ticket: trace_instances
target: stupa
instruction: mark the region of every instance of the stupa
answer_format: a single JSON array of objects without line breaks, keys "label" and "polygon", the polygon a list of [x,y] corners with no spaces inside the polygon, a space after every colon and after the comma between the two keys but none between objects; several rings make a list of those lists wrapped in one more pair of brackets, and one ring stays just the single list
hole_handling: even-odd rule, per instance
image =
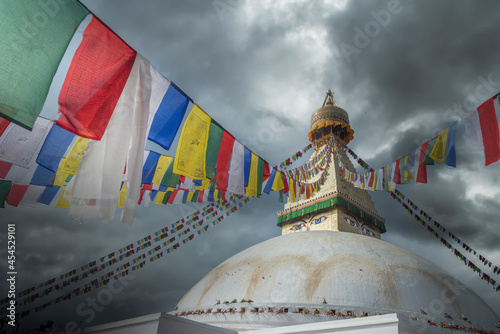
[{"label": "stupa", "polygon": [[[342,164],[353,173],[355,169],[345,153],[345,145],[353,139],[354,132],[351,127],[348,113],[337,105],[332,92],[328,91],[322,106],[312,114],[309,140],[314,143],[314,151],[307,165],[312,166],[330,160],[324,172],[328,174],[320,189],[309,199],[297,198],[286,203],[283,211],[278,212],[278,225],[282,231],[282,235],[260,243],[233,256],[215,268],[189,290],[170,314],[180,318],[239,332],[249,330],[258,333],[338,333],[357,329],[356,333],[435,333],[448,332],[453,329],[465,332],[470,328],[496,331],[500,319],[483,300],[468,288],[434,264],[409,251],[380,240],[380,236],[386,231],[384,218],[380,217],[368,192],[355,187],[344,179],[334,159],[331,143],[335,139]],[[306,182],[318,181],[321,172]]]}]

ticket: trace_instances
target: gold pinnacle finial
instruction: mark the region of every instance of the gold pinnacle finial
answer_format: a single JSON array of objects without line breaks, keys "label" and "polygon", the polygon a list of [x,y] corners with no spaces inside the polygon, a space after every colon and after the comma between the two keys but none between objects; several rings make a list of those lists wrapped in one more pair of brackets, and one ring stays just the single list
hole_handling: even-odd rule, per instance
[{"label": "gold pinnacle finial", "polygon": [[338,106],[333,96],[334,94],[334,92],[333,92],[329,89],[327,93],[322,107],[326,106],[327,105],[335,105],[337,108]]}]

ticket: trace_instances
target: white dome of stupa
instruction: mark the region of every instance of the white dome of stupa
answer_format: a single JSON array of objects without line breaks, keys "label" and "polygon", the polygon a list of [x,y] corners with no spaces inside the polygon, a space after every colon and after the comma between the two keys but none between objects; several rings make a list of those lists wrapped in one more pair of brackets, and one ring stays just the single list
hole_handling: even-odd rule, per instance
[{"label": "white dome of stupa", "polygon": [[197,321],[222,327],[242,329],[247,328],[262,328],[330,320],[337,318],[356,317],[378,314],[397,313],[417,321],[440,323],[444,322],[480,328],[494,328],[500,319],[480,297],[434,264],[411,252],[378,239],[351,233],[331,231],[311,231],[284,235],[270,239],[247,249],[233,256],[215,268],[201,280],[182,298],[173,314]]}]

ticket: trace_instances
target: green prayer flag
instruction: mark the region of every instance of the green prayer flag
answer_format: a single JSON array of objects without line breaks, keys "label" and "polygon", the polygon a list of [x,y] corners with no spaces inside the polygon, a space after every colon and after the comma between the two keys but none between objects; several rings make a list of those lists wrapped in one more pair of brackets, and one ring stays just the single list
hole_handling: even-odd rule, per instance
[{"label": "green prayer flag", "polygon": [[[169,187],[173,187],[170,184],[171,184],[171,180],[174,179],[172,182],[176,181],[175,180],[174,175],[177,175],[177,179],[178,181],[179,177],[177,174],[173,174],[174,159],[172,159],[172,160],[167,168],[163,177],[160,183],[161,186]],[[175,189],[175,185],[173,186]]]},{"label": "green prayer flag", "polygon": [[216,122],[212,118],[209,130],[209,135],[207,144],[206,159],[206,168],[205,166],[206,173],[206,177],[210,178],[214,175],[220,147],[222,139],[223,133],[223,128]]},{"label": "green prayer flag", "polygon": [[36,0],[18,0],[14,1],[2,0],[0,4],[0,29],[1,33],[0,44],[0,88],[0,116],[27,129],[31,130],[42,109],[52,81],[61,60],[76,30],[84,18],[90,13],[83,5],[76,1]]},{"label": "green prayer flag", "polygon": [[425,153],[425,156],[422,163],[425,165],[434,165],[434,160],[429,156],[433,149],[435,145],[438,138],[438,136],[436,136],[436,137],[430,140]]},{"label": "green prayer flag", "polygon": [[5,200],[9,193],[12,185],[12,181],[4,180],[0,180],[0,208],[4,208],[5,206]]},{"label": "green prayer flag", "polygon": [[199,196],[199,190],[195,190],[193,195],[191,199],[191,202],[197,202],[197,200]]}]

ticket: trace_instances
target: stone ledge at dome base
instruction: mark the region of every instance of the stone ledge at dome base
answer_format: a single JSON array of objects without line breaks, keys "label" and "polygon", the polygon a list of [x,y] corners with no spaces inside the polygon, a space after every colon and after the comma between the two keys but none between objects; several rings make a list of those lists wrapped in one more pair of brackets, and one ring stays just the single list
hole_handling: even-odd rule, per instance
[{"label": "stone ledge at dome base", "polygon": [[[288,331],[282,332],[270,331],[274,328],[282,328],[305,326],[304,328],[310,328],[320,329],[314,324],[321,323],[328,323],[335,328],[343,328],[350,323],[342,320],[370,319],[359,323],[368,324],[377,323],[382,316],[395,315],[404,325],[418,327],[420,331],[407,331],[401,333],[439,333],[453,329],[456,334],[471,332],[480,333],[496,333],[493,328],[486,328],[480,324],[460,319],[451,319],[441,314],[428,313],[423,310],[416,312],[405,312],[387,309],[382,311],[378,308],[362,307],[350,307],[321,304],[310,305],[306,304],[252,303],[238,303],[220,304],[204,309],[195,309],[169,312],[172,315],[184,319],[233,330],[259,334],[268,333],[289,333]],[[296,333],[324,333],[322,331],[304,332],[300,331]],[[325,333],[338,333],[334,331]]]},{"label": "stone ledge at dome base", "polygon": [[[404,315],[393,313],[365,317],[336,320],[330,320],[300,324],[289,323],[284,326],[249,330],[242,328],[223,328],[180,317],[176,317],[165,313],[157,313],[149,315],[110,323],[86,328],[83,333],[108,334],[116,333],[125,334],[195,334],[200,333],[211,334],[326,334],[330,333],[341,334],[415,334],[419,333],[430,334],[450,333],[449,329],[440,327],[423,320],[411,319]],[[455,334],[470,332],[472,330],[452,330]],[[474,333],[499,333],[494,331],[481,331],[477,329]],[[296,314],[297,317],[309,317],[314,315],[306,315]]]}]

